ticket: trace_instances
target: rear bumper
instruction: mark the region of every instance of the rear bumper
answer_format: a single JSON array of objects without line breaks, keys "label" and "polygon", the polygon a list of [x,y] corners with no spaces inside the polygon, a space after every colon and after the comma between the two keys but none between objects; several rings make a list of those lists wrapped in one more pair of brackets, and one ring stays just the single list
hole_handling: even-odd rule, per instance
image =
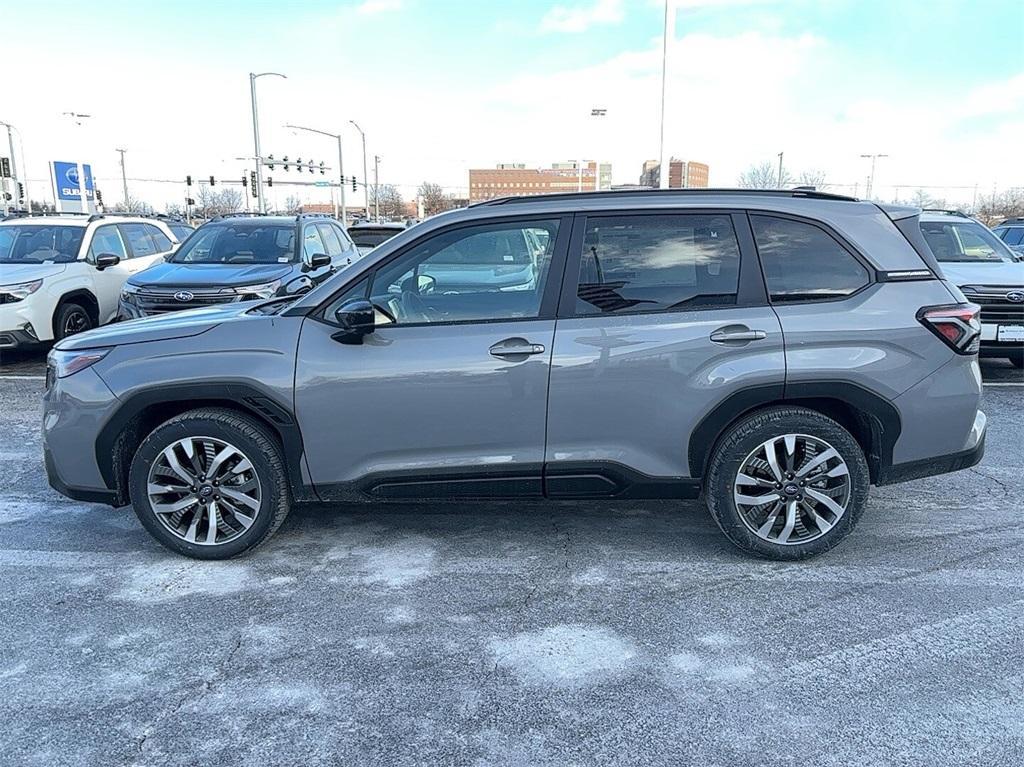
[{"label": "rear bumper", "polygon": [[962,470],[973,467],[981,461],[984,455],[987,430],[987,417],[983,411],[978,410],[973,427],[968,438],[967,445],[963,450],[950,454],[930,457],[925,459],[891,465],[881,469],[875,485],[889,485]]}]

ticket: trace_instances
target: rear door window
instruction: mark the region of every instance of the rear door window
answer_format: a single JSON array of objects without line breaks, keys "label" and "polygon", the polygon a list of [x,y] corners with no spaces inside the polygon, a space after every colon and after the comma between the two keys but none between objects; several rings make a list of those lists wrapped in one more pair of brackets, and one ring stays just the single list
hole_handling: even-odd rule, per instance
[{"label": "rear door window", "polygon": [[326,247],[315,224],[308,224],[304,227],[303,234],[303,254],[307,259],[315,255],[327,253]]},{"label": "rear door window", "polygon": [[576,307],[577,316],[612,313],[674,311],[736,304],[739,283],[740,251],[730,215],[663,214],[658,215],[603,216],[588,218],[581,257]]},{"label": "rear door window", "polygon": [[130,252],[130,257],[143,257],[155,254],[159,252],[156,245],[153,241],[146,225],[140,224],[120,224],[119,227],[123,236],[127,240]]},{"label": "rear door window", "polygon": [[150,224],[142,225],[150,236],[151,239],[158,252],[169,252],[172,248],[172,241],[157,227]]},{"label": "rear door window", "polygon": [[845,247],[823,229],[810,223],[762,215],[751,215],[751,221],[771,301],[777,302],[834,299],[850,295],[870,283],[870,273]]}]

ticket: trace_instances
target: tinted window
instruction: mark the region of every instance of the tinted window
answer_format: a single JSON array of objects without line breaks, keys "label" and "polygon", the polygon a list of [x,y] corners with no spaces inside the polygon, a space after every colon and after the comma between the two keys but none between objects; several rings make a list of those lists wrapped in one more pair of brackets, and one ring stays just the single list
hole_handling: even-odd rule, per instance
[{"label": "tinted window", "polygon": [[181,242],[194,231],[193,228],[182,224],[168,224],[168,226],[177,239]]},{"label": "tinted window", "polygon": [[939,221],[921,222],[922,232],[936,258],[941,262],[1014,261],[1013,256],[1004,243],[989,230],[977,222]]},{"label": "tinted window", "polygon": [[333,258],[342,254],[343,250],[342,244],[333,226],[329,224],[318,224],[317,226],[326,249],[326,253]]},{"label": "tinted window", "polygon": [[294,260],[295,227],[291,225],[267,225],[209,224],[197,230],[179,249],[170,260],[175,263],[252,264],[287,263]]},{"label": "tinted window", "polygon": [[149,227],[139,224],[122,224],[120,226],[122,233],[129,245],[132,257],[142,257],[159,253],[148,232]]},{"label": "tinted window", "polygon": [[0,226],[0,263],[40,264],[45,262],[68,263],[77,259],[85,231],[85,227],[73,226],[16,224]]},{"label": "tinted window", "polygon": [[736,304],[739,273],[739,250],[730,217],[723,215],[642,215],[589,218],[581,258],[576,314],[673,310],[696,307]]},{"label": "tinted window", "polygon": [[171,250],[172,246],[172,242],[158,227],[148,224],[143,226],[149,234],[158,252],[166,252]]},{"label": "tinted window", "polygon": [[[431,237],[408,253],[379,269],[374,276],[370,293],[373,303],[386,311],[400,323],[416,323],[526,318],[538,316],[558,228],[558,220],[543,220],[526,223],[489,224],[446,231]],[[531,249],[527,244],[527,231],[542,230],[551,246],[542,250]]]},{"label": "tinted window", "polygon": [[398,234],[402,230],[394,229],[381,229],[366,227],[355,227],[349,229],[349,234],[353,241],[357,247],[373,248]]},{"label": "tinted window", "polygon": [[127,258],[125,248],[117,227],[112,225],[98,227],[94,233],[88,254],[90,261],[94,261],[96,256],[103,254],[114,254],[123,259]]},{"label": "tinted window", "polygon": [[785,219],[754,215],[751,219],[757,245],[771,298],[776,301],[786,301],[833,298],[851,294],[869,282],[869,272],[852,255],[824,230],[811,224]]},{"label": "tinted window", "polygon": [[312,257],[314,255],[327,253],[326,247],[315,225],[311,224],[307,224],[304,228],[303,233],[303,253],[306,258]]},{"label": "tinted window", "polygon": [[1024,239],[1024,227],[1011,227],[1000,232],[1000,236],[1006,244],[1014,246],[1021,244]]}]

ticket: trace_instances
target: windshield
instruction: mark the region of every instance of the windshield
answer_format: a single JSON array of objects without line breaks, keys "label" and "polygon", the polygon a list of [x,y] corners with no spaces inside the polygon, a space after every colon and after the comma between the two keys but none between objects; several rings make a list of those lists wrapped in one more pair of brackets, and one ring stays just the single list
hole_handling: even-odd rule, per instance
[{"label": "windshield", "polygon": [[398,234],[402,230],[390,229],[374,229],[350,228],[348,232],[354,244],[358,247],[375,247]]},{"label": "windshield", "polygon": [[1011,262],[1015,260],[1012,254],[1002,241],[981,224],[974,222],[941,221],[943,222],[922,222],[921,227],[925,238],[938,261],[943,262]]},{"label": "windshield", "polygon": [[217,224],[204,227],[196,231],[169,260],[173,263],[212,264],[269,264],[293,262],[296,258],[295,243],[295,229],[293,225],[281,224],[245,225]]},{"label": "windshield", "polygon": [[78,226],[65,226],[50,224],[20,224],[0,227],[0,263],[22,264],[67,263],[77,260],[85,229]]}]

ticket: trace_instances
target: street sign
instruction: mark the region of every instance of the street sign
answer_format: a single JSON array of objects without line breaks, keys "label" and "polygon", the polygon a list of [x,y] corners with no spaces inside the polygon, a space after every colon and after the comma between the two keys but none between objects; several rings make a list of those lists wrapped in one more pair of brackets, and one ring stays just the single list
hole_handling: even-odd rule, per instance
[{"label": "street sign", "polygon": [[95,190],[91,166],[83,163],[85,193],[88,211],[81,211],[81,185],[79,181],[78,162],[54,161],[50,163],[51,178],[58,209],[63,212],[95,212]]},{"label": "street sign", "polygon": [[331,183],[327,181],[315,181],[313,185],[316,187],[327,187],[331,186]]}]

